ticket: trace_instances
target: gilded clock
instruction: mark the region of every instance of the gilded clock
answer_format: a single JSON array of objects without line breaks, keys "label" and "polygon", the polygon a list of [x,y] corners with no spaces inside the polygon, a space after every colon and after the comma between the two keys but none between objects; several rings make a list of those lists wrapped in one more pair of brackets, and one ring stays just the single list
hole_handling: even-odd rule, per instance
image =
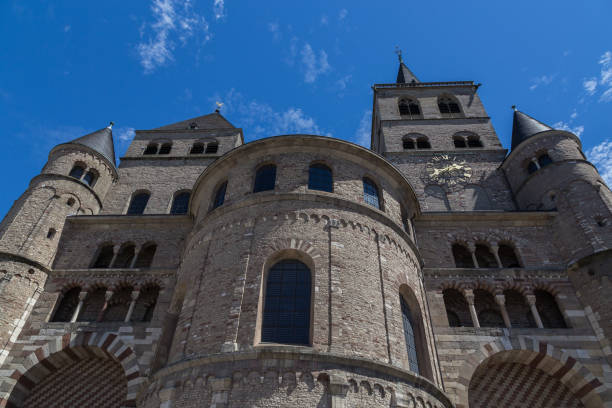
[{"label": "gilded clock", "polygon": [[459,160],[449,155],[435,155],[432,159],[426,166],[423,175],[424,181],[428,184],[434,184],[445,185],[446,187],[451,189],[462,185],[468,182],[472,176],[472,170],[464,160]]}]

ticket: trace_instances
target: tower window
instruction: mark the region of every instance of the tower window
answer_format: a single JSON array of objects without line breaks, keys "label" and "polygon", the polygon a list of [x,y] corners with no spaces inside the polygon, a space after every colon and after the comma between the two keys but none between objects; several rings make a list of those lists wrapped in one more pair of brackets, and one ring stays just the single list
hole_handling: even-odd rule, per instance
[{"label": "tower window", "polygon": [[410,150],[415,149],[415,145],[414,141],[410,138],[408,137],[404,137],[402,143],[403,141],[403,149],[406,150]]},{"label": "tower window", "polygon": [[214,209],[222,205],[224,202],[227,186],[227,181],[220,185],[216,191],[213,203],[212,209]]},{"label": "tower window", "polygon": [[467,143],[469,147],[483,147],[483,145],[478,136],[474,135],[472,135],[468,137],[468,141]]},{"label": "tower window", "polygon": [[538,170],[538,165],[532,161],[530,161],[527,167],[527,170],[529,174],[532,174]]},{"label": "tower window", "polygon": [[134,264],[134,268],[148,268],[151,266],[157,248],[156,244],[148,244],[141,249]]},{"label": "tower window", "polygon": [[420,108],[418,104],[415,100],[411,99],[401,99],[398,105],[400,114],[402,117],[406,116],[412,119],[416,118],[420,118],[421,113]]},{"label": "tower window", "polygon": [[200,154],[204,153],[204,144],[202,143],[194,143],[190,151],[190,154]]},{"label": "tower window", "polygon": [[380,207],[379,193],[378,188],[375,183],[371,180],[368,177],[363,178],[364,201],[368,204],[378,209],[382,209]]},{"label": "tower window", "polygon": [[71,170],[69,174],[69,176],[77,179],[81,179],[85,169],[81,166],[79,165],[75,165]]},{"label": "tower window", "polygon": [[150,143],[146,148],[143,153],[145,155],[152,155],[157,154],[158,149],[158,145],[155,143]]},{"label": "tower window", "polygon": [[66,202],[66,204],[70,207],[72,207],[75,203],[75,199],[73,198],[69,198]]},{"label": "tower window", "polygon": [[97,257],[93,264],[92,268],[109,268],[112,260],[114,256],[114,249],[112,244],[110,244],[102,247],[99,252]]},{"label": "tower window", "polygon": [[131,244],[123,245],[112,266],[114,268],[129,268],[131,265],[135,255],[135,245]]},{"label": "tower window", "polygon": [[81,287],[74,287],[69,290],[63,293],[59,304],[51,321],[54,322],[70,322],[77,307],[79,302],[79,295],[81,291]]},{"label": "tower window", "polygon": [[261,342],[269,342],[291,344],[309,344],[311,295],[311,272],[307,266],[298,260],[283,260],[270,267],[266,281],[266,289],[261,338]]},{"label": "tower window", "polygon": [[309,189],[329,192],[333,192],[333,187],[332,172],[330,168],[322,164],[314,164],[309,167]]},{"label": "tower window", "polygon": [[454,136],[453,139],[454,146],[457,148],[465,148],[467,147],[466,142],[464,138],[460,136]]},{"label": "tower window", "polygon": [[92,171],[90,169],[85,176],[84,175],[83,181],[90,186],[93,186],[97,178],[96,174]]},{"label": "tower window", "polygon": [[475,248],[475,253],[476,259],[480,268],[495,268],[498,266],[496,260],[494,256],[491,252],[488,246],[481,244],[477,244]]},{"label": "tower window", "polygon": [[55,237],[56,233],[56,229],[52,228],[51,227],[48,231],[47,236],[48,239],[53,239]]},{"label": "tower window", "polygon": [[159,150],[159,154],[168,154],[171,152],[172,144],[170,143],[166,143],[162,144]]},{"label": "tower window", "polygon": [[138,193],[133,197],[131,202],[127,211],[127,215],[139,215],[143,214],[150,197],[149,193]]},{"label": "tower window", "polygon": [[175,215],[180,214],[186,214],[188,211],[188,207],[190,196],[190,192],[182,192],[175,196],[172,204],[170,213]]},{"label": "tower window", "polygon": [[214,142],[210,142],[206,147],[206,149],[205,153],[208,154],[216,154],[218,150],[218,143]]},{"label": "tower window", "polygon": [[431,146],[427,138],[428,137],[419,137],[417,140],[417,148],[420,149],[427,149],[431,148]]},{"label": "tower window", "polygon": [[461,111],[459,105],[455,100],[448,97],[440,97],[438,100],[438,104],[439,110],[443,117],[460,117]]},{"label": "tower window", "polygon": [[456,268],[473,268],[475,267],[470,251],[464,245],[458,244],[452,244],[452,252]]},{"label": "tower window", "polygon": [[498,255],[502,264],[503,268],[516,268],[521,266],[516,255],[514,248],[509,245],[505,244],[500,244],[498,248]]},{"label": "tower window", "polygon": [[255,180],[253,193],[264,191],[271,190],[275,189],[276,173],[276,166],[272,164],[268,165],[264,165],[257,170]]},{"label": "tower window", "polygon": [[400,300],[404,333],[410,370],[411,371],[419,375],[419,369],[417,347],[415,337],[415,326],[412,318],[410,309],[404,298],[400,294]]},{"label": "tower window", "polygon": [[540,168],[542,168],[552,163],[553,161],[548,154],[545,153],[538,156],[538,163],[540,166]]}]

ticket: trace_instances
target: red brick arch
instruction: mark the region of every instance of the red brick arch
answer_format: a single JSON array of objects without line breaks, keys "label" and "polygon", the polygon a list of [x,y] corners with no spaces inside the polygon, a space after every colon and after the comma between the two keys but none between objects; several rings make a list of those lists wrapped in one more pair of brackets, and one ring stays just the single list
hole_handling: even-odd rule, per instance
[{"label": "red brick arch", "polygon": [[0,407],[11,408],[21,406],[20,402],[25,400],[34,386],[41,382],[47,374],[63,368],[74,362],[87,358],[96,357],[111,359],[120,364],[126,377],[127,385],[127,396],[121,407],[135,407],[137,394],[145,379],[142,375],[136,356],[131,347],[127,345],[114,333],[81,332],[83,333],[68,333],[60,337],[56,337],[18,361],[11,362],[9,372],[0,382],[8,390],[0,400]]},{"label": "red brick arch", "polygon": [[579,362],[560,349],[556,348],[552,345],[530,338],[522,338],[513,344],[509,341],[498,340],[482,345],[480,350],[469,356],[459,371],[460,375],[457,382],[463,386],[457,387],[457,408],[465,408],[469,407],[468,396],[469,384],[477,368],[486,360],[497,359],[501,362],[516,363],[523,364],[541,370],[559,380],[564,385],[583,403],[586,408],[599,408],[604,407],[603,387],[601,382],[585,367]]}]

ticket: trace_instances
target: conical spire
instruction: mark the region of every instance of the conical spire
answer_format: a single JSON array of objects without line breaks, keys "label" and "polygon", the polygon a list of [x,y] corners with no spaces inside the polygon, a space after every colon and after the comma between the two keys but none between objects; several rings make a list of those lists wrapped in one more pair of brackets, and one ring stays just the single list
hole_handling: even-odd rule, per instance
[{"label": "conical spire", "polygon": [[66,144],[78,144],[86,146],[99,153],[103,156],[115,166],[116,166],[114,146],[112,134],[112,127],[114,123],[110,122],[109,126],[71,141]]},{"label": "conical spire", "polygon": [[403,62],[401,50],[397,50],[396,53],[398,54],[399,62],[399,68],[396,83],[407,84],[412,83],[416,83],[420,82],[416,76],[412,72]]},{"label": "conical spire", "polygon": [[515,149],[520,143],[534,135],[544,131],[553,130],[552,128],[524,113],[517,110],[513,106],[514,112],[513,123],[512,138],[511,149]]}]

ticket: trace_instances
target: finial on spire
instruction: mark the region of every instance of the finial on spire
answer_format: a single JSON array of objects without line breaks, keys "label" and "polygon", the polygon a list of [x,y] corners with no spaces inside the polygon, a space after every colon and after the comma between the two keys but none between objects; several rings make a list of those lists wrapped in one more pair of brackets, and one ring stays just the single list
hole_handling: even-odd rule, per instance
[{"label": "finial on spire", "polygon": [[219,101],[216,101],[216,103],[217,109],[216,107],[215,112],[219,113],[221,108],[223,105],[223,103]]},{"label": "finial on spire", "polygon": [[108,129],[112,129],[113,125],[114,127],[114,122],[112,121],[110,121],[109,126],[107,126]]},{"label": "finial on spire", "polygon": [[398,56],[398,57],[400,64],[403,63],[402,52],[402,51],[397,45],[396,48],[395,52]]},{"label": "finial on spire", "polygon": [[512,109],[514,110],[512,111],[516,111],[517,109],[516,105],[512,105],[511,108]]}]

